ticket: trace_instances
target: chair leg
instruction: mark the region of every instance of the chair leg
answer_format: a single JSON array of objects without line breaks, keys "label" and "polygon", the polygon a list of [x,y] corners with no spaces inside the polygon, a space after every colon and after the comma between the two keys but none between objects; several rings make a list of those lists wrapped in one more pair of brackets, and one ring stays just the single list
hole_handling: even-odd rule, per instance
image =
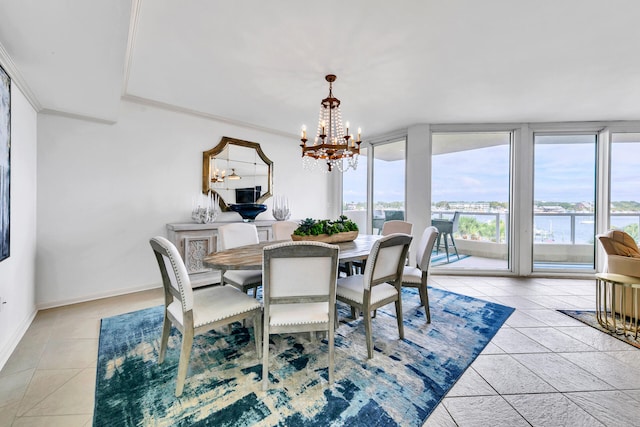
[{"label": "chair leg", "polygon": [[404,339],[403,315],[402,310],[402,303],[401,296],[402,295],[398,294],[398,299],[395,301],[396,315],[400,339]]},{"label": "chair leg", "polygon": [[254,336],[256,348],[257,356],[259,360],[262,355],[262,311],[257,309],[254,318]]},{"label": "chair leg", "polygon": [[265,318],[263,324],[263,341],[262,362],[263,366],[262,373],[262,388],[265,392],[269,386],[268,372],[269,356],[269,326],[268,319]]},{"label": "chair leg", "polygon": [[356,308],[354,306],[350,306],[351,310],[351,316],[354,320],[358,318],[359,314],[357,314]]},{"label": "chair leg", "polygon": [[178,397],[182,394],[188,368],[189,360],[193,342],[193,330],[187,329],[183,332],[182,342],[178,370],[175,396]]},{"label": "chair leg", "polygon": [[370,360],[373,356],[373,348],[372,331],[372,327],[371,312],[369,309],[365,309],[363,312],[365,331],[365,336],[367,347],[367,351],[368,357]]},{"label": "chair leg", "polygon": [[327,332],[327,336],[329,349],[328,372],[329,384],[332,385],[334,380],[334,334],[334,326],[330,321],[329,327]]},{"label": "chair leg", "polygon": [[421,303],[423,306],[425,310],[426,320],[427,318],[427,323],[431,323],[430,312],[427,284],[425,283],[419,287],[419,292]]},{"label": "chair leg", "polygon": [[455,242],[453,235],[454,234],[450,234],[451,241],[454,249],[455,251],[456,257],[457,255],[458,260],[460,259],[459,256]]},{"label": "chair leg", "polygon": [[354,271],[354,267],[352,262],[346,262],[345,265],[346,275],[349,276],[353,275]]},{"label": "chair leg", "polygon": [[448,237],[448,233],[443,236],[445,248],[446,253],[447,263],[449,263],[449,253],[448,240],[447,235]]},{"label": "chair leg", "polygon": [[166,314],[166,307],[165,309],[165,314],[163,322],[163,329],[161,339],[159,356],[158,357],[158,364],[162,364],[165,358],[171,327],[171,322]]}]

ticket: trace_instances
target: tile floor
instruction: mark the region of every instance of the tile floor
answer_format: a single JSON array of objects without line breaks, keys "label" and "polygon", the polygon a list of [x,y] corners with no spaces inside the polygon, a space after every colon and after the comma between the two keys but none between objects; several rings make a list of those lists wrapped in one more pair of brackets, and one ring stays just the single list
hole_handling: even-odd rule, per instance
[{"label": "tile floor", "polygon": [[[432,286],[516,307],[516,311],[427,420],[426,426],[640,426],[640,350],[554,311],[561,308],[593,309],[595,283],[590,280],[432,276]],[[91,426],[99,326],[101,318],[162,304],[162,291],[159,289],[38,312],[35,320],[0,374],[0,426]]]}]

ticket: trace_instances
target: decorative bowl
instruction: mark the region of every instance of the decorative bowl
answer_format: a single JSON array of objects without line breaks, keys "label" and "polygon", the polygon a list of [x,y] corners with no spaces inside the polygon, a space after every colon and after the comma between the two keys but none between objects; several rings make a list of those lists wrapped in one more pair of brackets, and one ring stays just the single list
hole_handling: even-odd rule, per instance
[{"label": "decorative bowl", "polygon": [[252,221],[261,213],[267,210],[267,206],[264,204],[246,203],[241,204],[233,204],[229,206],[230,210],[239,213],[245,222]]},{"label": "decorative bowl", "polygon": [[357,238],[359,231],[350,231],[348,232],[343,232],[337,233],[330,235],[326,234],[314,235],[307,235],[303,236],[292,234],[292,241],[317,241],[327,243],[337,243],[353,241]]}]

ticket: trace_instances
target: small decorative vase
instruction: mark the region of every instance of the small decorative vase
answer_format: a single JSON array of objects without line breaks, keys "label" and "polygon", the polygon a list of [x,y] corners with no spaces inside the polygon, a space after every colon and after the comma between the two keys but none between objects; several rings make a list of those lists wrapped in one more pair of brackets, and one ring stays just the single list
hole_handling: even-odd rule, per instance
[{"label": "small decorative vase", "polygon": [[273,217],[278,221],[284,221],[289,219],[291,215],[289,207],[287,198],[282,196],[274,196],[274,202],[272,212]]},{"label": "small decorative vase", "polygon": [[194,199],[191,218],[197,223],[203,224],[206,223],[213,223],[217,217],[219,212],[218,204],[219,200],[218,195],[210,193],[207,195],[202,195],[199,201]]}]

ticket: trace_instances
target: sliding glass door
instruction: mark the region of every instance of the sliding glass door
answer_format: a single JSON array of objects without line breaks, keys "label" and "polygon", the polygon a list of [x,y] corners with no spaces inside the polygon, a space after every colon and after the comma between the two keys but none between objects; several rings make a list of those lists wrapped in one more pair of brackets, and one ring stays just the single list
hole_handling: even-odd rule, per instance
[{"label": "sliding glass door", "polygon": [[470,270],[509,270],[510,181],[512,132],[497,132],[445,132],[432,134],[432,222],[440,231],[440,243],[432,256],[433,269]]},{"label": "sliding glass door", "polygon": [[640,170],[638,163],[640,156],[640,133],[612,133],[611,137],[610,176],[610,197],[609,224],[611,228],[622,230],[627,232],[639,243],[640,212]]},{"label": "sliding glass door", "polygon": [[597,133],[535,133],[534,138],[534,191],[533,214],[533,271],[566,271],[581,272],[594,271],[596,195],[596,167]]}]

